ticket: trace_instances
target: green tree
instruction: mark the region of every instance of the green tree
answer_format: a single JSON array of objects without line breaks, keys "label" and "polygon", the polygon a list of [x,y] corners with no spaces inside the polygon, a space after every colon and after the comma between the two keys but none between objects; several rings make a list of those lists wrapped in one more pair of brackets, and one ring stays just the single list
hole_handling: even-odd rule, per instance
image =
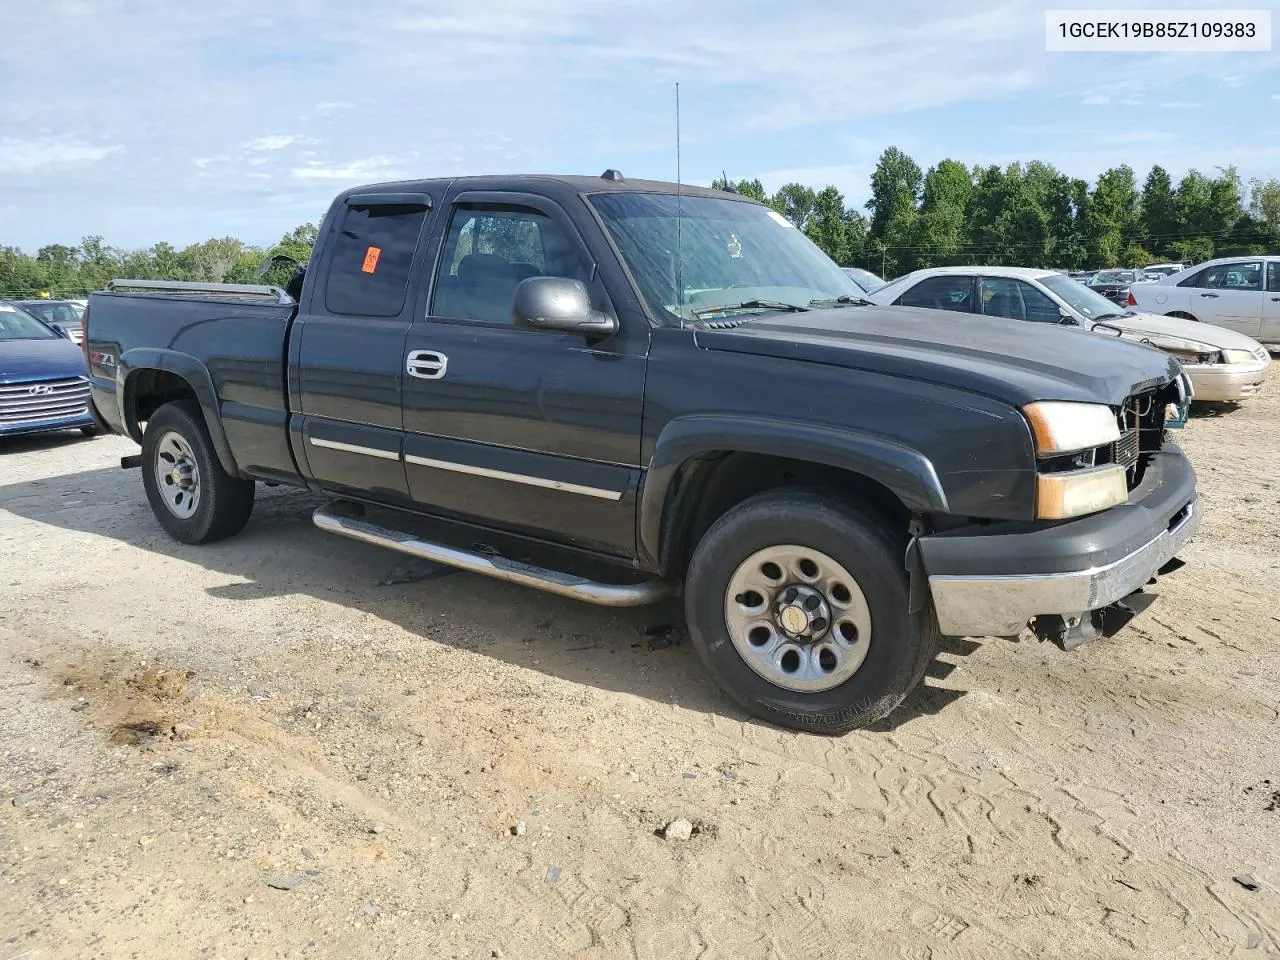
[{"label": "green tree", "polygon": [[1208,234],[1213,228],[1211,212],[1211,185],[1209,179],[1195,169],[1187,172],[1179,183],[1175,195],[1175,203],[1177,214],[1177,231],[1180,239],[1186,240],[1194,235],[1201,236]]},{"label": "green tree", "polygon": [[721,190],[730,189],[742,196],[762,202],[767,202],[767,196],[760,179],[745,179],[735,182],[724,177],[712,180],[711,188]]},{"label": "green tree", "polygon": [[1160,253],[1165,253],[1172,249],[1172,243],[1178,238],[1179,222],[1177,200],[1170,175],[1162,166],[1154,165],[1144,182],[1141,198],[1141,231],[1150,249]]},{"label": "green tree", "polygon": [[1259,179],[1250,180],[1249,216],[1258,224],[1275,234],[1280,234],[1280,180],[1273,178],[1265,182]]},{"label": "green tree", "polygon": [[1098,178],[1085,219],[1085,238],[1094,261],[1101,266],[1113,265],[1120,262],[1125,244],[1135,235],[1138,224],[1138,195],[1133,170],[1125,164],[1105,171]]},{"label": "green tree", "polygon": [[1213,226],[1212,236],[1215,240],[1215,253],[1227,254],[1248,249],[1249,238],[1240,234],[1239,229],[1245,219],[1244,202],[1242,186],[1237,170],[1233,165],[1219,169],[1219,175],[1210,181],[1209,215]]},{"label": "green tree", "polygon": [[813,188],[797,183],[787,183],[776,192],[769,204],[800,229],[805,231],[816,209],[817,196]]},{"label": "green tree", "polygon": [[962,262],[962,250],[968,239],[968,224],[965,216],[973,191],[973,184],[968,169],[957,161],[945,159],[929,170],[924,178],[920,214],[916,230],[917,260],[922,265],[949,265]]},{"label": "green tree", "polygon": [[866,209],[871,212],[870,233],[877,238],[886,238],[889,224],[896,218],[907,219],[915,213],[922,187],[922,173],[918,163],[896,147],[889,147],[881,155],[871,179],[871,199],[866,202]]},{"label": "green tree", "polygon": [[851,225],[841,192],[833,186],[828,186],[814,194],[812,209],[804,228],[806,235],[836,262],[843,265],[851,263],[855,253],[854,242]]},{"label": "green tree", "polygon": [[994,165],[977,171],[968,212],[971,235],[970,259],[983,263],[1015,263],[1043,267],[1048,259],[1053,239],[1049,218],[1035,194],[1034,181],[1030,180],[1021,165],[1016,163],[1003,170]]},{"label": "green tree", "polygon": [[1124,267],[1139,269],[1144,268],[1154,261],[1154,257],[1138,243],[1131,243],[1127,244],[1121,254],[1120,262]]}]

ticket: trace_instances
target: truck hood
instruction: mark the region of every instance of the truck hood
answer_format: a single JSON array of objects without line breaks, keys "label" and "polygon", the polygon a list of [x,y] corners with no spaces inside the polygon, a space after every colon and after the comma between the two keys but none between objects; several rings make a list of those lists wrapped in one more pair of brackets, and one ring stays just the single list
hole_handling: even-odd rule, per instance
[{"label": "truck hood", "polygon": [[1127,396],[1174,379],[1180,372],[1177,361],[1153,348],[1113,336],[1092,335],[1083,329],[917,308],[864,306],[752,317],[730,329],[698,329],[694,336],[699,346],[709,350],[746,353],[841,366],[851,369],[925,381],[985,395],[1018,406],[1040,399],[1121,404]]},{"label": "truck hood", "polygon": [[1107,319],[1104,323],[1121,329],[1126,337],[1145,337],[1156,347],[1168,350],[1188,350],[1203,353],[1203,348],[1245,350],[1255,354],[1261,345],[1255,340],[1242,333],[1202,322],[1150,313],[1135,313]]},{"label": "truck hood", "polygon": [[30,339],[0,340],[0,383],[18,383],[48,379],[60,379],[87,376],[84,358],[80,348],[70,341],[61,337],[46,339]]}]

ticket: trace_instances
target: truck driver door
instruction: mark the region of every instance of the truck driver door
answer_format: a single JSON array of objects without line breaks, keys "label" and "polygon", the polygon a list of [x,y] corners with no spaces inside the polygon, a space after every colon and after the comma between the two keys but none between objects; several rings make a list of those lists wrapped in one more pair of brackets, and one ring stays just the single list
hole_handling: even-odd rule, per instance
[{"label": "truck driver door", "polygon": [[406,469],[411,497],[423,509],[618,555],[634,552],[642,409],[648,327],[622,316],[619,331],[600,341],[565,332],[514,328],[511,303],[517,285],[526,277],[566,276],[586,283],[595,309],[613,310],[591,253],[566,213],[548,198],[500,191],[465,191],[454,197],[436,234],[444,232],[428,300],[416,316],[405,343],[404,419]]}]

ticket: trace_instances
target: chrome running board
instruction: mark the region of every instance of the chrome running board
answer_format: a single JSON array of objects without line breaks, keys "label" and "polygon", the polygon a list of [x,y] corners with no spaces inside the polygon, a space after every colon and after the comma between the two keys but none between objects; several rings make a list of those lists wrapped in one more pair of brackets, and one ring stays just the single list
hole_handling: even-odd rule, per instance
[{"label": "chrome running board", "polygon": [[650,604],[674,595],[674,584],[660,580],[650,580],[634,584],[608,584],[561,572],[525,564],[502,557],[464,550],[375,525],[355,517],[337,515],[328,505],[317,508],[313,514],[313,522],[321,530],[391,549],[420,558],[598,605],[613,607],[629,607]]}]

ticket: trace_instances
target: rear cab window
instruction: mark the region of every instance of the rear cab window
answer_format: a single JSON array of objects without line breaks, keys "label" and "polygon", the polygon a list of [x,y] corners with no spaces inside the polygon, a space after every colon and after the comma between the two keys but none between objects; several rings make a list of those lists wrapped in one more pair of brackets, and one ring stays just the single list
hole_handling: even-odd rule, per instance
[{"label": "rear cab window", "polygon": [[332,253],[325,284],[325,309],[334,314],[375,317],[396,317],[403,311],[410,274],[428,208],[426,203],[384,203],[366,201],[350,203],[342,214],[343,219],[332,243]]}]

